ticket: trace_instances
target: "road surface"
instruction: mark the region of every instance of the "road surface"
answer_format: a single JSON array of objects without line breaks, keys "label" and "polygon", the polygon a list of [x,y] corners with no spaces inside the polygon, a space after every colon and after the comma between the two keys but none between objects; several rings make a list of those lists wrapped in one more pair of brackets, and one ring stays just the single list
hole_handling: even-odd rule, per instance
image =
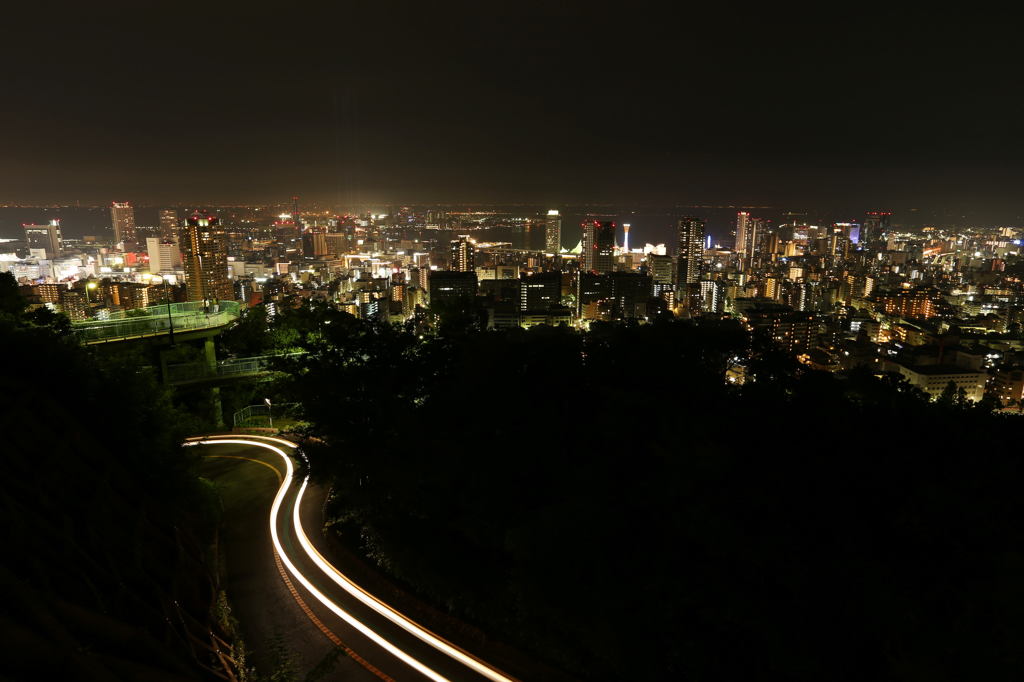
[{"label": "road surface", "polygon": [[427,630],[359,587],[324,558],[327,553],[317,527],[303,526],[313,500],[307,495],[308,481],[296,473],[295,444],[276,437],[227,435],[189,439],[188,445],[201,448],[208,461],[204,473],[223,486],[225,505],[225,561],[231,600],[261,673],[281,664],[283,651],[292,657],[291,666],[302,677],[317,666],[327,674],[321,679],[382,680],[486,680],[508,682],[514,678]]}]

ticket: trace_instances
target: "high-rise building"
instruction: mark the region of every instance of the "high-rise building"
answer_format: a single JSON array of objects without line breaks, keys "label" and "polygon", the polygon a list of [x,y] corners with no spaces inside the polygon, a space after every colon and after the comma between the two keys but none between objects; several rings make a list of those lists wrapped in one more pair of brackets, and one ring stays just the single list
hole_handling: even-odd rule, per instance
[{"label": "high-rise building", "polygon": [[699,281],[700,267],[703,256],[703,247],[705,223],[702,219],[690,216],[685,216],[678,221],[678,245],[677,286],[681,288]]},{"label": "high-rise building", "polygon": [[558,305],[561,300],[561,271],[549,271],[530,275],[521,275],[520,282],[520,311],[538,311],[545,310],[553,305]]},{"label": "high-rise building", "polygon": [[735,245],[734,251],[741,256],[745,256],[749,253],[748,235],[751,225],[750,215],[749,212],[742,211],[737,213]]},{"label": "high-rise building", "polygon": [[724,310],[725,298],[725,294],[724,287],[720,281],[714,280],[701,280],[699,283],[700,311],[707,313],[720,313]]},{"label": "high-rise building", "polygon": [[451,257],[450,270],[458,272],[475,272],[475,246],[473,241],[466,235],[461,235],[456,239],[451,241]]},{"label": "high-rise building", "polygon": [[182,265],[182,258],[177,242],[163,238],[155,238],[151,237],[146,239],[150,273],[157,274],[167,272],[172,272],[178,267]]},{"label": "high-rise building", "polygon": [[178,241],[178,215],[176,209],[163,209],[159,211],[159,225],[161,238],[166,241]]},{"label": "high-rise building", "polygon": [[609,273],[614,269],[615,223],[594,220],[583,222],[582,255],[582,262],[584,271],[602,274]]},{"label": "high-rise building", "polygon": [[558,255],[561,249],[561,217],[558,210],[548,210],[546,220],[545,243],[546,252]]},{"label": "high-rise building", "polygon": [[891,212],[879,211],[867,212],[860,231],[859,238],[860,242],[869,242],[879,240],[884,233],[889,232]]},{"label": "high-rise building", "polygon": [[456,239],[451,241],[451,247],[450,270],[458,272],[475,272],[475,243],[466,235],[461,235]]},{"label": "high-rise building", "polygon": [[[42,251],[41,258],[48,259],[58,258],[61,254],[62,248],[62,240],[59,220],[55,219],[50,221],[47,225],[23,224],[26,245],[30,252],[37,251]],[[41,254],[37,253],[33,255],[39,256]]]},{"label": "high-rise building", "polygon": [[187,219],[186,224],[182,229],[180,243],[184,264],[187,295],[187,300],[196,301],[232,299],[234,291],[231,282],[228,278],[228,270],[226,244],[226,235],[219,223],[219,219],[204,211],[195,213]]},{"label": "high-rise building", "polygon": [[134,210],[129,202],[112,202],[111,209],[111,217],[114,234],[114,243],[123,245],[124,250],[130,250],[134,248],[135,244],[135,223]]},{"label": "high-rise building", "polygon": [[307,258],[321,258],[326,256],[329,252],[327,237],[328,236],[324,228],[315,227],[306,229],[303,233],[302,238],[302,245],[303,255]]}]

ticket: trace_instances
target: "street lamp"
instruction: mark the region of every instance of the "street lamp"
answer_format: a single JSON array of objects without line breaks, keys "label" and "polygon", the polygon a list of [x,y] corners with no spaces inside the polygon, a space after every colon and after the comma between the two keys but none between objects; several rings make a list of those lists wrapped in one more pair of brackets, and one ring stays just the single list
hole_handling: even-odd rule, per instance
[{"label": "street lamp", "polygon": [[272,408],[272,404],[269,398],[265,398],[264,401],[268,407],[269,413],[269,424],[270,428],[273,428]]},{"label": "street lamp", "polygon": [[92,281],[88,281],[85,287],[85,291],[87,300],[87,306],[91,307],[91,300],[89,294],[89,290],[97,288],[98,284]]}]

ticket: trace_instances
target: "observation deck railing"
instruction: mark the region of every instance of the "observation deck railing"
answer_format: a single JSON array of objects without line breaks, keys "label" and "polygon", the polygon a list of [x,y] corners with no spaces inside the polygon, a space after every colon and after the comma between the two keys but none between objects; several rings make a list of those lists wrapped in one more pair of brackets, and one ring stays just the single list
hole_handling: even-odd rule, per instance
[{"label": "observation deck railing", "polygon": [[163,304],[132,310],[114,312],[104,319],[94,319],[73,322],[72,329],[82,343],[93,344],[163,335],[171,331],[182,332],[221,327],[237,319],[241,311],[241,304],[235,301],[222,301],[218,303],[197,302]]}]

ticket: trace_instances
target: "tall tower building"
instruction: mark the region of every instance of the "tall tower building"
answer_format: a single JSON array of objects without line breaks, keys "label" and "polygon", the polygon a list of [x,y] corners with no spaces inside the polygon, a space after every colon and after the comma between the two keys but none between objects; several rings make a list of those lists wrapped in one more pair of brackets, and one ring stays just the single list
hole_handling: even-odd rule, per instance
[{"label": "tall tower building", "polygon": [[702,219],[690,216],[685,216],[678,221],[678,249],[677,272],[677,286],[681,287],[698,282],[701,261],[703,257],[703,247],[705,224]]},{"label": "tall tower building", "polygon": [[737,213],[736,227],[735,252],[741,256],[745,256],[749,253],[748,234],[750,227],[750,216],[749,212],[742,211]]},{"label": "tall tower building", "polygon": [[178,227],[178,215],[176,209],[162,209],[159,212],[160,237],[165,241],[177,241],[178,237],[177,233]]},{"label": "tall tower building", "polygon": [[217,300],[233,300],[233,288],[228,276],[226,241],[226,233],[220,225],[218,218],[203,211],[195,213],[187,219],[186,224],[182,229],[180,244],[184,265],[188,301]]},{"label": "tall tower building", "polygon": [[548,253],[559,254],[561,249],[561,217],[558,210],[548,210],[546,219],[545,248]]},{"label": "tall tower building", "polygon": [[47,225],[23,224],[26,246],[31,251],[43,251],[42,258],[47,259],[57,258],[61,255],[62,247],[62,240],[59,219],[53,219]]},{"label": "tall tower building", "polygon": [[587,272],[595,272],[602,274],[611,272],[614,267],[615,232],[616,224],[612,222],[603,222],[595,220],[583,222],[582,256],[583,270]]},{"label": "tall tower building", "polygon": [[474,244],[467,235],[460,235],[459,238],[451,241],[451,263],[450,270],[461,272],[475,272],[475,248]]},{"label": "tall tower building", "polygon": [[135,225],[134,210],[129,202],[112,202],[111,209],[111,217],[114,234],[114,241],[119,244],[123,243],[124,250],[130,250],[134,247],[136,238],[135,233]]},{"label": "tall tower building", "polygon": [[883,233],[889,232],[891,212],[881,211],[874,211],[867,213],[861,227],[859,237],[861,242],[870,242],[880,240]]},{"label": "tall tower building", "polygon": [[622,251],[628,253],[629,251],[629,235],[631,224],[625,222],[623,225],[624,234],[624,238],[623,242]]}]

